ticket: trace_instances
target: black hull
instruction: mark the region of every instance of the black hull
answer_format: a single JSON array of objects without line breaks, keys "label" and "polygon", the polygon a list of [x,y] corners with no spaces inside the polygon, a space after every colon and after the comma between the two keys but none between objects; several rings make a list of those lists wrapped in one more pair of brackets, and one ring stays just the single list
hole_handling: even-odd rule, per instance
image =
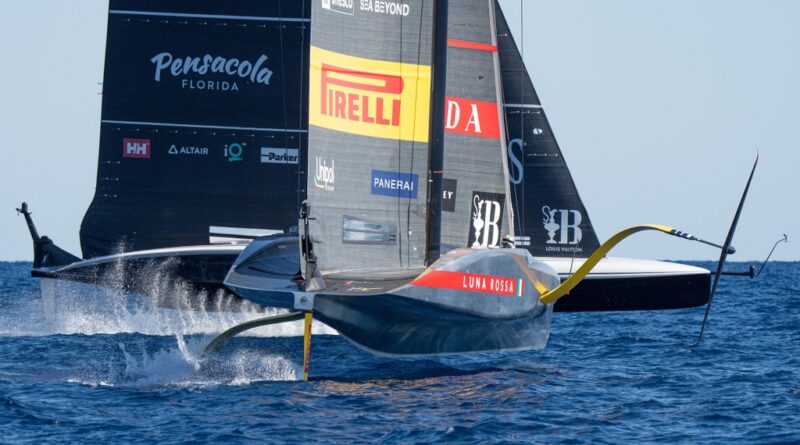
[{"label": "black hull", "polygon": [[691,274],[689,275],[664,275],[632,276],[586,279],[582,282],[565,297],[556,302],[553,312],[629,311],[642,310],[661,310],[690,308],[704,305],[708,302],[711,274]]}]

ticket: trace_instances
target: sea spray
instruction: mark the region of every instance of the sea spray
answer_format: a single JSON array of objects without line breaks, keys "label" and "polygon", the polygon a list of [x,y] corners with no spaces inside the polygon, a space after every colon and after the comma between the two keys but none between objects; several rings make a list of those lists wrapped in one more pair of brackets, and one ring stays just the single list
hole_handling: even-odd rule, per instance
[{"label": "sea spray", "polygon": [[[109,286],[98,286],[60,280],[41,279],[42,305],[48,328],[46,332],[34,333],[44,335],[55,333],[107,334],[136,332],[149,335],[208,334],[220,333],[230,327],[253,319],[282,314],[285,310],[263,307],[244,300],[234,298],[222,291],[210,294],[193,288],[185,282],[175,279],[174,264],[170,261],[160,264],[147,264],[138,268],[125,267],[123,263],[116,264],[101,280]],[[245,336],[298,336],[303,334],[302,321],[264,327],[244,332]],[[148,283],[147,296],[132,294],[117,290],[133,280],[142,283]],[[313,333],[336,334],[333,330],[320,323],[315,323]]]}]

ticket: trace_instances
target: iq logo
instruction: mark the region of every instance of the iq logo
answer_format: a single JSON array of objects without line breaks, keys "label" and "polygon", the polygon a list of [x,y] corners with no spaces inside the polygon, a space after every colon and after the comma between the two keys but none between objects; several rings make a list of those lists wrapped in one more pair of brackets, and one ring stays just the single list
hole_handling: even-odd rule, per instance
[{"label": "iq logo", "polygon": [[130,158],[149,159],[151,154],[151,141],[147,139],[123,138],[123,157]]},{"label": "iq logo", "polygon": [[228,162],[233,162],[242,161],[243,154],[245,143],[233,143],[225,145],[224,150],[224,155],[228,160]]}]

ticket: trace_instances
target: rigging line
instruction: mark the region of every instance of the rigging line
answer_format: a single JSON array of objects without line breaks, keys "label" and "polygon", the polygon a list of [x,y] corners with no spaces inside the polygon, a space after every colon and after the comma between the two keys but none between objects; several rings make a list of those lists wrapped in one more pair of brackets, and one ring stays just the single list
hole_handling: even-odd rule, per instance
[{"label": "rigging line", "polygon": [[[300,26],[301,36],[301,41],[299,62],[300,68],[300,92],[298,100],[298,127],[302,128],[303,124],[303,109],[305,101],[306,89],[305,76],[306,68],[310,69],[310,59],[308,67],[306,66],[305,37],[309,22],[305,22]],[[302,202],[305,198],[305,188],[308,180],[302,182],[304,169],[307,178],[310,160],[308,150],[306,150],[304,157],[302,152],[303,140],[302,135],[298,135],[298,163],[296,179],[296,210],[299,214]],[[306,17],[306,5],[309,0],[302,0],[302,17]],[[306,145],[308,148],[308,141],[306,138]]]},{"label": "rigging line", "polygon": [[[525,91],[524,87],[525,83],[525,76],[524,47],[525,49],[523,16],[524,14],[524,5],[523,0],[520,0],[520,12],[519,16],[520,30],[520,59],[521,64],[520,69],[520,102],[525,105]],[[522,194],[521,201],[525,203],[525,181],[524,166],[526,158],[525,155],[525,149],[524,110],[520,110],[520,126],[521,144],[520,148],[522,152],[521,183]],[[524,226],[523,221],[524,212],[520,212],[520,234],[524,236]],[[518,209],[522,210],[519,204],[520,197],[516,196]]]},{"label": "rigging line", "polygon": [[[282,23],[278,24],[279,31],[280,51],[281,80],[282,96],[282,110],[284,127],[288,127],[287,104],[286,74],[285,59],[284,55],[285,49],[285,43],[283,31],[284,27]],[[289,143],[288,138],[288,134],[284,133],[284,155],[288,157]],[[287,189],[290,189],[291,179],[291,173],[290,169],[287,169],[285,175],[285,180]],[[278,15],[282,20],[282,0],[278,0]],[[300,169],[300,162],[297,162],[297,168]]]},{"label": "rigging line", "polygon": [[[416,57],[416,77],[415,82],[416,86],[415,91],[419,92],[421,54],[422,48],[422,39],[423,23],[422,16],[425,10],[425,1],[423,0],[422,4],[418,29],[418,33]],[[411,227],[412,204],[410,198],[406,204],[406,232],[405,236],[406,242],[406,265],[411,268],[411,258],[410,254],[412,246],[411,235],[409,234]],[[409,170],[410,174],[414,174],[414,162],[417,145],[417,141],[412,138],[410,142],[411,147],[410,160],[410,166]],[[404,64],[403,53],[403,15],[400,18],[400,62]],[[416,136],[417,110],[417,105],[413,109],[414,117],[412,124],[412,134]],[[400,161],[397,168],[400,169],[402,164],[402,140],[398,139],[398,158]],[[398,196],[398,202],[399,210],[402,211],[402,203],[403,199]],[[400,252],[401,265],[403,263],[402,258],[402,252]],[[400,221],[398,219],[398,226]]]}]

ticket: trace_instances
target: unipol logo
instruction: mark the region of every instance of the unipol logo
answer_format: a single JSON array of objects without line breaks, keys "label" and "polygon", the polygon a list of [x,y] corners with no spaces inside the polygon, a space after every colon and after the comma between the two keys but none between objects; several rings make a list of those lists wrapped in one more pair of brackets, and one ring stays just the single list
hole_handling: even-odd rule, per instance
[{"label": "unipol logo", "polygon": [[470,226],[470,233],[468,245],[474,248],[487,248],[500,247],[502,221],[505,199],[505,195],[501,194],[482,192],[473,192],[472,205],[472,216]]},{"label": "unipol logo", "polygon": [[149,139],[145,139],[123,138],[123,157],[128,158],[138,158],[142,159],[146,158],[150,158],[151,152],[151,142]]},{"label": "unipol logo", "polygon": [[582,216],[580,212],[576,210],[564,209],[553,209],[548,206],[543,206],[542,211],[544,216],[543,221],[543,225],[548,234],[549,239],[545,242],[548,244],[565,244],[574,245],[580,243],[582,236],[582,231],[579,226],[582,220]]},{"label": "unipol logo", "polygon": [[349,15],[354,15],[354,5],[353,0],[321,0],[321,4],[323,9],[324,9]]},{"label": "unipol logo", "polygon": [[314,183],[315,188],[322,190],[331,191],[335,190],[334,162],[332,159],[329,167],[326,160],[316,156],[315,168]]},{"label": "unipol logo", "polygon": [[399,96],[403,91],[404,83],[402,77],[397,76],[377,74],[337,67],[323,63],[321,75],[321,86],[322,92],[320,108],[321,114],[344,120],[382,126],[399,126],[401,121],[401,101]]},{"label": "unipol logo", "polygon": [[[199,57],[195,56],[175,57],[169,52],[163,52],[151,58],[151,62],[155,65],[154,81],[160,82],[163,75],[170,75],[177,78],[184,77],[181,82],[182,89],[190,89],[227,91],[240,91],[236,79],[247,80],[255,84],[269,85],[273,72],[265,64],[269,57],[263,54],[254,62],[235,58],[229,58],[207,54]],[[229,76],[231,80],[221,80],[191,79],[185,77],[190,75],[204,76],[215,74]]]},{"label": "unipol logo", "polygon": [[496,103],[479,101],[454,97],[446,97],[446,108],[445,131],[452,133],[457,133],[495,139],[499,139],[498,109]]}]

